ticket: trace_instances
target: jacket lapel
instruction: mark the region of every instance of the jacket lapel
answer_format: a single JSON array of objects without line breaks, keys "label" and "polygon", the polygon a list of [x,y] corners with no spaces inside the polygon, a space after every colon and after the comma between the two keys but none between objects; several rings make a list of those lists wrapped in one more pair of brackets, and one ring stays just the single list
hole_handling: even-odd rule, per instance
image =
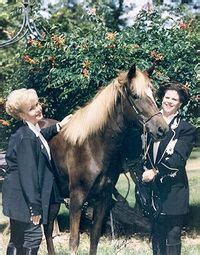
[{"label": "jacket lapel", "polygon": [[170,129],[163,140],[161,140],[159,145],[156,159],[156,163],[158,163],[163,157],[165,153],[166,148],[169,142],[172,138],[174,133],[172,133],[174,132]]},{"label": "jacket lapel", "polygon": [[44,145],[38,135],[36,135],[34,131],[29,128],[27,123],[24,123],[24,126],[26,126],[28,130],[29,131],[31,136],[36,137],[38,141],[40,150],[45,156],[47,160],[48,161],[50,166],[51,166],[51,161],[49,157],[48,153]]},{"label": "jacket lapel", "polygon": [[174,123],[178,123],[179,125],[179,115],[176,115],[172,120],[169,125],[169,130],[164,139],[162,140],[161,141],[159,146],[158,149],[156,160],[156,164],[158,164],[162,159],[165,153],[167,146],[172,139],[174,139],[174,138],[176,134],[175,130],[177,127],[178,126],[174,127],[173,128]]},{"label": "jacket lapel", "polygon": [[41,140],[39,137],[37,137],[38,139],[39,144],[41,152],[45,155],[46,158],[49,163],[50,167],[51,165],[51,161],[48,154],[46,149]]}]

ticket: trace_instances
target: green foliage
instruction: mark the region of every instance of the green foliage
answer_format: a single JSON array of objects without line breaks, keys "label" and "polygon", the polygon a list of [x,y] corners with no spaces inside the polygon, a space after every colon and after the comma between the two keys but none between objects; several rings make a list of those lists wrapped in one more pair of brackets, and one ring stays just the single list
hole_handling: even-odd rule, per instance
[{"label": "green foliage", "polygon": [[46,35],[45,42],[41,42],[34,40],[29,40],[26,47],[21,47],[18,52],[17,61],[6,70],[14,70],[14,75],[9,75],[9,84],[5,91],[20,87],[35,88],[44,103],[45,107],[46,116],[60,119],[78,107],[83,105],[90,99],[91,99],[100,87],[105,85],[116,76],[119,70],[126,70],[135,62],[139,68],[144,70],[151,66],[152,62],[157,61],[157,68],[152,78],[157,87],[171,78],[183,84],[189,83],[190,88],[190,92],[192,96],[189,104],[184,110],[184,115],[197,124],[198,106],[196,96],[198,94],[197,79],[197,26],[195,21],[195,17],[183,16],[181,21],[177,21],[175,16],[169,15],[163,18],[163,11],[158,9],[148,10],[142,10],[139,14],[133,26],[119,31],[111,30],[106,24],[105,15],[102,8],[94,7],[90,9],[84,9],[79,6],[74,10],[74,13],[64,8],[54,13],[50,20]]}]

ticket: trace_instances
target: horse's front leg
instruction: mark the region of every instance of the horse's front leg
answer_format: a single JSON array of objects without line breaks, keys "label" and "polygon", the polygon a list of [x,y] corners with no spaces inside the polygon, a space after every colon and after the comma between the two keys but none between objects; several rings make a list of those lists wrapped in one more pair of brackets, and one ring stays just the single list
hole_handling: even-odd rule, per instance
[{"label": "horse's front leg", "polygon": [[81,211],[82,207],[85,197],[84,192],[79,188],[76,189],[71,191],[70,192],[70,237],[69,242],[70,254],[73,255],[77,254],[77,250],[78,250],[80,236],[79,229],[80,225]]},{"label": "horse's front leg", "polygon": [[55,251],[52,237],[53,231],[54,221],[56,218],[58,214],[60,208],[60,204],[51,204],[49,210],[48,223],[44,225],[43,224],[44,229],[45,239],[46,239],[48,255],[55,255]]},{"label": "horse's front leg", "polygon": [[103,192],[100,199],[95,206],[93,214],[93,223],[91,231],[90,240],[90,255],[95,255],[97,252],[97,248],[99,240],[101,235],[103,222],[105,216],[108,208],[111,202],[111,193],[109,192]]}]

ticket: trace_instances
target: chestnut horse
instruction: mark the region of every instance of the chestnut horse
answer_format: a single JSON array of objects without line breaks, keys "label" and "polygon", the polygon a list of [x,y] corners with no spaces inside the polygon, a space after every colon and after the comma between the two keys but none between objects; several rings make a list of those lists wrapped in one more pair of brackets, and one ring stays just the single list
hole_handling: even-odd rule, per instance
[{"label": "chestnut horse", "polygon": [[[168,127],[157,107],[153,98],[150,79],[148,75],[148,71],[142,72],[133,65],[128,72],[123,72],[107,86],[100,90],[93,100],[84,107],[76,111],[61,132],[51,140],[50,145],[53,157],[57,167],[66,173],[68,177],[65,185],[68,186],[70,201],[70,241],[69,239],[70,254],[77,254],[79,242],[79,227],[82,207],[84,203],[94,197],[96,201],[94,208],[90,240],[90,255],[96,254],[98,242],[101,234],[102,223],[111,199],[112,190],[119,176],[119,167],[117,157],[119,149],[124,138],[123,135],[127,127],[128,123],[135,121],[141,126],[145,126],[155,140],[161,139],[166,134]],[[48,231],[53,228],[46,225],[45,230],[46,237],[50,238]],[[48,248],[49,254],[54,254],[53,248]],[[48,239],[49,246],[52,242]],[[149,72],[153,71],[149,69]]]}]

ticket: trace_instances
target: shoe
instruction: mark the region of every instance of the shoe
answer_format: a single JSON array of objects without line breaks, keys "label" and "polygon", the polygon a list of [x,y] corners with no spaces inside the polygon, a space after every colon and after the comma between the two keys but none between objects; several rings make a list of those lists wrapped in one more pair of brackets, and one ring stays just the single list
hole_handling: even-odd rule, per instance
[{"label": "shoe", "polygon": [[38,253],[39,248],[38,247],[36,248],[28,248],[24,247],[23,250],[23,255],[37,255]]},{"label": "shoe", "polygon": [[9,245],[8,245],[6,253],[6,255],[17,255],[17,251],[16,247]]},{"label": "shoe", "polygon": [[175,245],[168,245],[167,243],[167,255],[181,255],[181,243],[179,243]]}]

